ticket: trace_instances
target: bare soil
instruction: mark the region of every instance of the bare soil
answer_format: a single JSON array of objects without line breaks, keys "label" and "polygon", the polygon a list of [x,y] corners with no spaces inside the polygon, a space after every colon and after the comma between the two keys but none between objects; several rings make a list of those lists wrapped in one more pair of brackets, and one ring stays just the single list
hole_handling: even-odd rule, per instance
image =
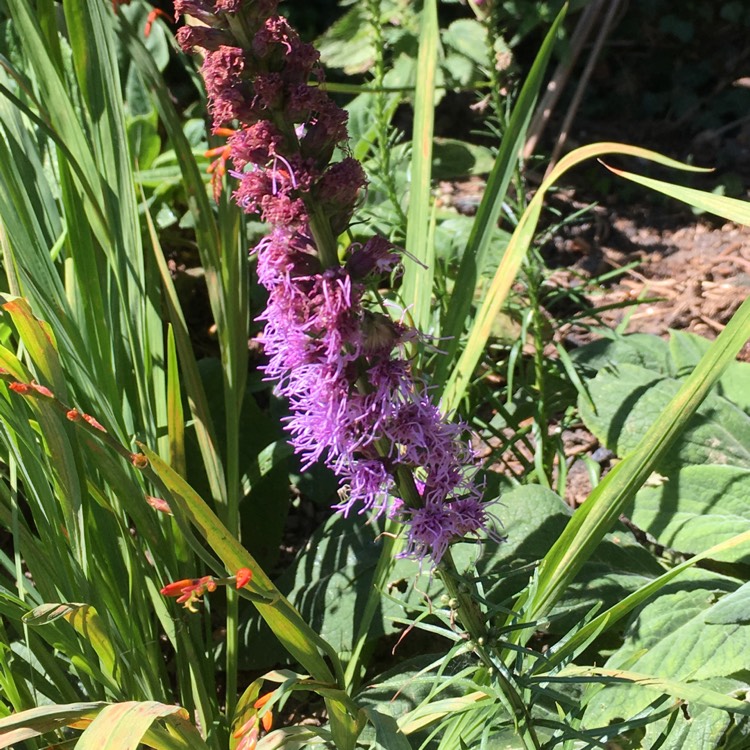
[{"label": "bare soil", "polygon": [[[712,339],[720,332],[740,305],[750,294],[750,228],[729,223],[717,224],[709,219],[682,213],[670,217],[651,207],[600,206],[592,209],[590,218],[553,239],[557,257],[552,260],[554,264],[565,263],[553,272],[552,281],[562,285],[580,282],[581,277],[600,275],[614,269],[627,269],[612,285],[603,287],[596,301],[599,306],[639,300],[648,300],[633,308],[615,309],[602,314],[602,320],[612,327],[619,326],[627,316],[627,331],[667,336],[670,329],[686,330]],[[584,206],[572,192],[557,198],[575,210]],[[750,361],[750,347],[746,346],[741,355],[742,360]]]}]

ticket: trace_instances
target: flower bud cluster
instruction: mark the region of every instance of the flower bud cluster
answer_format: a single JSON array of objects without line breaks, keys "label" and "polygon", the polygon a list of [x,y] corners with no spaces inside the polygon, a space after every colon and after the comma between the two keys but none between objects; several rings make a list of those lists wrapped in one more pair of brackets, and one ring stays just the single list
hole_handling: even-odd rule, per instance
[{"label": "flower bud cluster", "polygon": [[[286,427],[305,468],[322,459],[345,485],[337,508],[343,512],[371,510],[397,517],[407,526],[406,556],[439,562],[452,541],[483,533],[498,538],[472,475],[474,455],[461,426],[446,422],[421,383],[415,382],[402,345],[416,334],[365,303],[367,288],[396,267],[400,259],[393,246],[381,236],[349,248],[344,266],[320,245],[320,236],[334,238],[346,230],[366,179],[360,164],[349,156],[330,164],[336,147],[346,154],[346,115],[310,77],[321,79],[315,49],[302,41],[284,18],[273,14],[276,4],[270,0],[177,0],[176,10],[200,20],[205,26],[184,26],[177,35],[184,48],[198,47],[215,130],[232,124],[237,128],[228,143],[238,185],[234,197],[246,212],[260,215],[272,228],[256,249],[258,278],[269,292],[263,340],[269,362],[264,371],[291,405]],[[396,479],[407,472],[414,490],[409,498],[399,490]]]}]

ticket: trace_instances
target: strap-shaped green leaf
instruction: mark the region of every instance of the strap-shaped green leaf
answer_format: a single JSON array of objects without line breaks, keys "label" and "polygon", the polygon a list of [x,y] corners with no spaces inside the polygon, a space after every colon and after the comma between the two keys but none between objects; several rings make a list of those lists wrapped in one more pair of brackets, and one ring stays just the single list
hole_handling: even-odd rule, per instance
[{"label": "strap-shaped green leaf", "polygon": [[421,17],[421,27],[417,65],[417,83],[415,95],[412,149],[406,246],[405,268],[401,291],[403,303],[410,310],[415,326],[420,330],[428,329],[434,272],[434,248],[430,240],[431,186],[434,116],[434,107],[439,35],[436,0],[426,0]]}]

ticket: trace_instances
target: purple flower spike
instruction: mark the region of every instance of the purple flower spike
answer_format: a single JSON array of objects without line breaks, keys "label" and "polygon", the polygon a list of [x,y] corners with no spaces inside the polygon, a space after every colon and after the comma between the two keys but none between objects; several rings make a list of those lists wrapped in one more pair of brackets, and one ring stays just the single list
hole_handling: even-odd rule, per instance
[{"label": "purple flower spike", "polygon": [[[202,68],[215,130],[236,123],[228,145],[238,185],[233,195],[241,207],[271,225],[271,233],[256,246],[258,280],[268,291],[263,343],[268,360],[263,372],[290,405],[285,425],[304,469],[321,460],[341,479],[340,502],[334,507],[344,514],[368,512],[400,520],[406,526],[405,556],[438,564],[452,543],[466,538],[501,540],[474,479],[475,459],[463,425],[446,423],[423,383],[413,377],[403,344],[420,339],[418,333],[367,305],[367,289],[398,269],[400,257],[389,240],[377,236],[349,248],[345,265],[338,265],[335,238],[346,231],[367,179],[361,165],[347,154],[347,115],[320,86],[309,86],[310,77],[322,80],[317,54],[276,11],[275,0],[176,0],[177,12],[192,14],[208,25],[180,30],[182,47],[197,47],[205,57]],[[252,49],[245,49],[234,37],[227,17],[235,14]],[[400,489],[395,477],[411,474],[416,492]],[[331,164],[337,148],[345,157]]]}]

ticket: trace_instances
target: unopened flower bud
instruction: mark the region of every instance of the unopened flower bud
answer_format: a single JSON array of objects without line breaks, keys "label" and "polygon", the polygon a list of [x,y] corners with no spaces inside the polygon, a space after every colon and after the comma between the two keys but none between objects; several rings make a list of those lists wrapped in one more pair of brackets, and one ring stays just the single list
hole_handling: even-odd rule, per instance
[{"label": "unopened flower bud", "polygon": [[361,280],[372,274],[380,274],[391,271],[400,260],[399,255],[395,252],[393,244],[385,238],[379,235],[375,235],[368,240],[365,245],[355,250],[351,255],[346,264],[346,268],[354,279]]},{"label": "unopened flower bud", "polygon": [[227,46],[231,45],[232,39],[229,35],[220,30],[211,28],[207,26],[197,26],[187,25],[182,27],[177,31],[176,38],[182,49],[186,52],[190,52],[195,48],[200,48],[212,51],[217,51],[221,45]]}]

